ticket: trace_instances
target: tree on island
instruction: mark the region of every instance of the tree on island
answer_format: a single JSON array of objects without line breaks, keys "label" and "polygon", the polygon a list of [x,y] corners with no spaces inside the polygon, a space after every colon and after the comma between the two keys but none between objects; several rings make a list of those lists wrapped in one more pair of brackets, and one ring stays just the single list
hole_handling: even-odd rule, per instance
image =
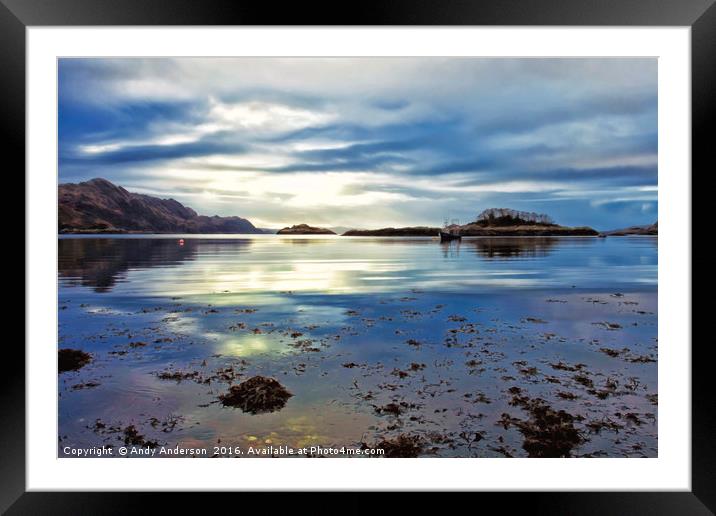
[{"label": "tree on island", "polygon": [[556,224],[550,216],[533,212],[527,212],[504,208],[491,208],[483,211],[478,215],[475,224],[483,226],[502,226],[525,225],[533,225],[552,226]]}]

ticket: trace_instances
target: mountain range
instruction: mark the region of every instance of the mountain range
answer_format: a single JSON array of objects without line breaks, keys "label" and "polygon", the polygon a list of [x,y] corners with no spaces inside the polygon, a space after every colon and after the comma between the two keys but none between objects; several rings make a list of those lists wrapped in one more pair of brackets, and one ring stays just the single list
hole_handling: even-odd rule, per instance
[{"label": "mountain range", "polygon": [[192,209],[173,199],[163,199],[147,195],[130,192],[102,178],[96,178],[85,182],[60,184],[58,194],[58,230],[62,233],[251,233],[265,233],[260,229],[255,227],[249,220],[235,216],[227,217],[199,215]]}]

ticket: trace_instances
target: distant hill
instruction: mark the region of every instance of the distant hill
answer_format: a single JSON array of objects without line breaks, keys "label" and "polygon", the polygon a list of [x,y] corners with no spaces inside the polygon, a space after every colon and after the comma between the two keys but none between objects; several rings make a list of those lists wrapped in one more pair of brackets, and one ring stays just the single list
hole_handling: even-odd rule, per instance
[{"label": "distant hill", "polygon": [[356,228],[344,226],[330,226],[327,228],[338,234],[342,234],[346,232],[347,231],[355,229]]},{"label": "distant hill", "polygon": [[336,234],[335,232],[329,229],[317,227],[313,227],[306,224],[298,224],[290,227],[286,227],[278,231],[277,234],[298,234],[296,235],[305,234]]},{"label": "distant hill", "polygon": [[619,236],[642,235],[658,235],[658,222],[653,223],[655,224],[640,226],[633,226],[626,228],[615,230],[602,232],[600,235],[603,236]]},{"label": "distant hill", "polygon": [[129,192],[105,179],[97,178],[85,182],[60,184],[58,194],[58,230],[62,233],[264,233],[249,221],[240,217],[203,216],[173,199],[162,199],[147,195]]},{"label": "distant hill", "polygon": [[438,236],[440,229],[436,227],[428,227],[421,226],[417,227],[385,228],[370,230],[349,230],[343,233],[343,236]]}]

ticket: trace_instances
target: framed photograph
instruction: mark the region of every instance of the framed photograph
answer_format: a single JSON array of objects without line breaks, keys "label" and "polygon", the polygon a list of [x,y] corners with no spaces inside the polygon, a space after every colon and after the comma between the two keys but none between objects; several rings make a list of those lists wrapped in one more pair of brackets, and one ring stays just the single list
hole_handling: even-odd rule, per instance
[{"label": "framed photograph", "polygon": [[427,491],[532,492],[520,500],[538,512],[711,514],[714,509],[712,415],[706,351],[691,345],[692,169],[714,165],[704,129],[713,116],[716,9],[711,1],[566,2],[394,3],[366,8],[350,17],[306,9],[278,12],[222,2],[139,2],[3,0],[0,12],[7,153],[26,171],[26,348],[9,350],[2,505],[10,513],[126,512],[142,506],[136,491]]}]

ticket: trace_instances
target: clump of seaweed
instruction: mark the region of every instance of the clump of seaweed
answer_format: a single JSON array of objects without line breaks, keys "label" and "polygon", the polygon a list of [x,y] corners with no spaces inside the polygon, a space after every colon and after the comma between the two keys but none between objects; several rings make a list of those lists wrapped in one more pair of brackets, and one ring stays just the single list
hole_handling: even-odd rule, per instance
[{"label": "clump of seaweed", "polygon": [[535,317],[527,317],[523,319],[523,322],[528,322],[538,324],[546,324],[548,321]]},{"label": "clump of seaweed", "polygon": [[58,372],[61,373],[71,371],[76,371],[88,364],[91,360],[91,355],[80,350],[66,348],[58,350]]},{"label": "clump of seaweed", "polygon": [[404,411],[400,404],[392,402],[382,406],[375,406],[374,408],[377,414],[381,415],[384,414],[389,414],[394,416],[398,416],[404,412]]},{"label": "clump of seaweed", "polygon": [[598,350],[604,353],[613,358],[622,358],[627,361],[633,363],[645,363],[656,362],[656,359],[650,356],[646,355],[636,355],[632,354],[628,348],[624,348],[620,350],[603,347]]},{"label": "clump of seaweed", "polygon": [[410,403],[403,401],[399,402],[391,402],[385,405],[381,406],[374,406],[374,409],[377,415],[382,415],[386,414],[394,416],[399,416],[409,410],[418,408],[418,404]]},{"label": "clump of seaweed", "polygon": [[626,347],[621,350],[603,347],[602,346],[599,350],[599,351],[613,358],[617,358],[626,353],[629,351]]},{"label": "clump of seaweed", "polygon": [[240,408],[245,412],[253,414],[272,412],[282,409],[285,405],[288,399],[294,395],[274,379],[261,376],[255,376],[243,382],[230,388],[228,393],[218,396],[224,406],[228,406]]},{"label": "clump of seaweed", "polygon": [[575,394],[570,392],[564,391],[560,391],[555,394],[560,398],[565,400],[569,400],[571,401],[579,398],[580,397]]},{"label": "clump of seaweed", "polygon": [[85,389],[94,388],[100,386],[100,383],[92,381],[87,381],[89,382],[82,382],[71,386],[72,391],[73,390],[81,390]]},{"label": "clump of seaweed", "polygon": [[614,323],[606,321],[601,321],[599,322],[594,322],[591,324],[595,325],[600,326],[608,330],[614,331],[612,330],[618,330],[622,329],[622,325],[618,323]]},{"label": "clump of seaweed", "polygon": [[629,358],[628,359],[629,362],[634,363],[647,363],[656,362],[656,359],[646,355],[641,355],[637,356],[633,356]]},{"label": "clump of seaweed", "polygon": [[558,411],[552,408],[542,399],[530,399],[525,396],[520,397],[521,390],[516,390],[513,394],[512,405],[519,405],[531,416],[526,420],[516,418],[504,413],[499,423],[505,428],[512,426],[517,427],[524,437],[523,448],[527,452],[529,457],[548,457],[552,458],[571,457],[571,449],[585,441],[580,433],[574,426],[575,417],[563,410]]},{"label": "clump of seaweed", "polygon": [[416,435],[401,434],[392,439],[384,439],[371,448],[364,443],[362,446],[363,449],[370,449],[383,450],[382,454],[372,455],[375,457],[398,458],[417,458],[423,450],[425,445],[424,441],[421,437]]},{"label": "clump of seaweed", "polygon": [[617,432],[624,427],[611,419],[605,416],[600,420],[594,420],[587,422],[586,427],[592,432],[598,434],[604,429],[609,430]]},{"label": "clump of seaweed", "polygon": [[402,379],[403,378],[405,378],[409,376],[409,373],[405,371],[400,370],[396,368],[395,367],[391,373],[392,375],[397,376]]},{"label": "clump of seaweed", "polygon": [[480,392],[476,392],[475,394],[471,393],[464,393],[463,397],[470,400],[474,403],[481,403],[490,404],[491,402],[490,398],[485,395],[484,393]]},{"label": "clump of seaweed", "polygon": [[132,445],[145,447],[150,448],[156,448],[160,444],[156,441],[146,440],[144,436],[140,434],[134,425],[129,425],[123,430],[124,438],[124,445]]},{"label": "clump of seaweed", "polygon": [[586,365],[581,363],[571,365],[560,360],[558,363],[550,363],[549,365],[554,369],[558,370],[574,372],[582,370]]},{"label": "clump of seaweed", "polygon": [[582,373],[580,373],[573,376],[573,379],[582,385],[589,388],[593,388],[594,384],[591,378],[589,378],[586,374]]},{"label": "clump of seaweed", "polygon": [[288,343],[288,345],[294,349],[305,352],[321,352],[320,348],[314,346],[314,341],[310,339],[300,339]]},{"label": "clump of seaweed", "polygon": [[158,373],[157,372],[157,377],[162,380],[173,380],[179,382],[183,380],[197,379],[200,376],[198,371],[185,372],[181,371],[163,371]]},{"label": "clump of seaweed", "polygon": [[612,378],[608,378],[605,382],[604,386],[601,390],[591,389],[587,391],[588,393],[596,396],[600,399],[605,399],[609,396],[616,393],[618,386],[618,382]]}]

